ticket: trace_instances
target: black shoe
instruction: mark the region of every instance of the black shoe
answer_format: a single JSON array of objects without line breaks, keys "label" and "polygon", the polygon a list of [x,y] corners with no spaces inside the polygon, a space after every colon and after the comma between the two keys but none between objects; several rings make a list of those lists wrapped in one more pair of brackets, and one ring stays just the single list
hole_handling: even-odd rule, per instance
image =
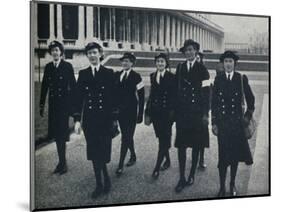
[{"label": "black shoe", "polygon": [[66,173],[67,173],[68,169],[67,164],[63,164],[65,165],[62,165],[61,170],[60,168],[59,174],[62,175]]},{"label": "black shoe", "polygon": [[170,167],[170,162],[165,162],[161,168],[159,169],[162,171],[164,171]]},{"label": "black shoe", "polygon": [[189,177],[187,182],[187,186],[190,186],[194,184],[194,177]]},{"label": "black shoe", "polygon": [[103,189],[101,185],[100,187],[96,187],[96,188],[92,194],[91,196],[93,200],[94,199],[95,199],[102,195],[103,191]]},{"label": "black shoe", "polygon": [[115,172],[116,176],[119,177],[123,174],[123,168],[118,168]]},{"label": "black shoe", "polygon": [[185,188],[186,184],[187,183],[185,179],[183,180],[179,180],[179,181],[176,187],[175,188],[175,192],[178,193],[179,193]]},{"label": "black shoe", "polygon": [[130,159],[126,165],[128,167],[133,166],[136,162],[136,158],[130,158]]},{"label": "black shoe", "polygon": [[199,164],[199,168],[204,169],[208,168],[207,167],[207,166],[204,162],[200,162]]},{"label": "black shoe", "polygon": [[103,190],[105,194],[108,194],[110,192],[111,188],[111,183],[110,179],[106,179],[108,180],[105,180],[104,185],[104,189]]},{"label": "black shoe", "polygon": [[53,172],[53,174],[59,173],[61,169],[62,165],[61,167],[61,164],[58,164]]},{"label": "black shoe", "polygon": [[154,170],[152,174],[152,178],[155,180],[157,180],[159,176],[159,171],[155,170]]},{"label": "black shoe", "polygon": [[233,187],[231,184],[230,188],[230,192],[231,196],[237,196],[237,190],[234,184]]},{"label": "black shoe", "polygon": [[217,195],[217,197],[225,197],[226,192],[225,189],[220,189]]}]

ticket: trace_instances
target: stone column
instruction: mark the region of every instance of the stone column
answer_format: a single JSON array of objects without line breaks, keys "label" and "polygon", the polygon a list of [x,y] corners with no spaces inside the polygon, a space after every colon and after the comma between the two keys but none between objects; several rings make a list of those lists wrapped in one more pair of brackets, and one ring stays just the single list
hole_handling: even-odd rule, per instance
[{"label": "stone column", "polygon": [[171,17],[172,21],[172,29],[171,42],[171,46],[173,49],[174,51],[176,47],[176,29],[175,18],[173,17]]},{"label": "stone column", "polygon": [[181,44],[181,38],[180,40],[181,30],[181,24],[179,23],[181,23],[179,19],[177,19],[177,28],[176,43],[176,47],[179,48],[180,48]]},{"label": "stone column", "polygon": [[78,37],[77,44],[79,47],[83,47],[85,44],[85,36],[84,31],[85,27],[83,26],[85,26],[84,19],[85,21],[84,14],[85,16],[84,11],[84,6],[78,6]]},{"label": "stone column", "polygon": [[38,38],[39,40],[38,33],[38,7],[36,2],[33,2],[32,5],[31,17],[35,17],[32,20],[32,24],[31,28],[32,30],[31,32],[33,36],[32,45],[33,47],[37,47],[38,45]]},{"label": "stone column", "polygon": [[165,34],[164,30],[164,26],[165,22],[164,19],[164,15],[162,14],[160,14],[160,19],[159,34],[159,39],[158,37],[159,41],[159,45],[160,49],[164,49],[164,32]]},{"label": "stone column", "polygon": [[63,41],[63,37],[62,26],[62,6],[61,4],[57,4],[57,40],[61,42]]},{"label": "stone column", "polygon": [[100,22],[100,7],[97,7],[97,20],[98,18],[97,23],[98,32],[97,35],[97,39],[100,40],[101,36],[100,37],[101,34],[100,29],[101,31]]},{"label": "stone column", "polygon": [[108,16],[109,22],[109,32],[108,47],[110,47],[112,49],[118,49],[118,46],[116,40],[116,23],[115,8],[108,8],[109,10],[109,18]]},{"label": "stone column", "polygon": [[185,24],[182,20],[181,22],[181,42],[180,46],[182,46],[185,40],[185,36],[186,38],[185,33]]},{"label": "stone column", "polygon": [[135,11],[134,15],[135,25],[134,29],[135,29],[134,33],[135,35],[135,39],[134,43],[136,51],[137,50],[141,50],[141,48],[139,36],[140,29],[138,28],[140,27],[139,22],[139,12]]},{"label": "stone column", "polygon": [[87,43],[93,41],[94,37],[93,39],[94,35],[93,34],[93,7],[91,6],[86,6],[87,19],[85,20],[87,20],[86,27],[87,31],[86,35],[87,33],[86,39]]},{"label": "stone column", "polygon": [[185,23],[185,36],[184,40],[189,39],[190,38],[189,33],[190,32],[189,29],[189,24],[187,23]]},{"label": "stone column", "polygon": [[165,44],[166,48],[170,49],[171,45],[170,40],[170,16],[168,15],[166,15],[166,21],[165,25],[166,23],[165,38]]},{"label": "stone column", "polygon": [[142,50],[147,51],[149,51],[150,50],[148,42],[148,19],[147,12],[143,11],[143,16],[142,18],[144,19],[142,19],[144,22],[142,26],[142,45],[141,43],[142,47]]},{"label": "stone column", "polygon": [[54,40],[55,40],[54,25],[55,27],[54,12],[54,4],[49,4],[49,34],[50,32],[49,36],[49,40],[50,42]]}]

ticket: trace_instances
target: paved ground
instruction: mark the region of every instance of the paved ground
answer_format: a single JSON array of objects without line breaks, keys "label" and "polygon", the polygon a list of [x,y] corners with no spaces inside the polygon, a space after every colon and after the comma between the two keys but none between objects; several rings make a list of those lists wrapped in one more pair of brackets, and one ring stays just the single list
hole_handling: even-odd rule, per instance
[{"label": "paved ground", "polygon": [[[198,170],[196,174],[195,184],[191,187],[186,189],[180,194],[174,193],[174,188],[178,180],[178,166],[176,149],[171,147],[171,153],[172,167],[165,172],[162,173],[157,181],[151,180],[151,174],[155,164],[157,149],[157,142],[152,128],[142,124],[137,127],[135,138],[135,143],[138,160],[135,166],[125,169],[124,175],[120,178],[115,177],[114,172],[118,164],[120,144],[120,137],[115,138],[113,142],[112,160],[108,167],[112,180],[113,187],[111,193],[96,200],[92,200],[90,196],[95,187],[95,180],[91,162],[86,160],[85,140],[83,139],[69,142],[67,148],[67,157],[69,169],[68,173],[62,176],[52,175],[52,172],[57,162],[57,158],[55,144],[52,143],[36,150],[35,164],[36,208],[64,207],[73,207],[89,205],[100,205],[130,203],[157,201],[192,199],[215,197],[219,187],[217,164],[217,141],[215,137],[211,135],[210,148],[206,150],[205,156],[208,167],[205,171]],[[255,162],[254,166],[249,167],[243,164],[239,166],[237,181],[237,188],[240,195],[264,194],[268,192],[268,102],[268,89],[267,82],[268,76],[258,77],[263,83],[253,84],[252,87],[256,96],[256,108],[255,117],[259,125],[257,135],[249,141],[254,156]],[[190,168],[191,157],[190,150],[188,150],[187,168],[187,174]],[[256,79],[255,74],[252,79]]]}]

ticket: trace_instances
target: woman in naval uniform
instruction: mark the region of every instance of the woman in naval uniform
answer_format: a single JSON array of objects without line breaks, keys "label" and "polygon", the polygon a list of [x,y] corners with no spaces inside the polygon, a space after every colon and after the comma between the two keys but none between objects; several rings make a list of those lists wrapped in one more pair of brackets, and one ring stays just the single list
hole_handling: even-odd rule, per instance
[{"label": "woman in naval uniform", "polygon": [[[171,146],[172,125],[174,121],[174,110],[176,93],[175,80],[175,76],[168,70],[169,66],[169,63],[167,55],[163,53],[161,53],[155,57],[155,62],[157,70],[150,74],[150,79],[151,85],[149,97],[146,106],[145,112],[146,116],[150,117],[151,122],[152,122],[156,137],[158,138],[159,142],[158,154],[156,164],[152,176],[155,180],[159,177],[159,173],[160,169],[164,171],[169,168],[171,163],[169,154],[169,150]],[[165,158],[165,162],[163,162]]]},{"label": "woman in naval uniform", "polygon": [[[214,84],[212,99],[212,129],[214,134],[217,135],[218,141],[218,156],[219,154],[218,164],[220,183],[220,189],[217,197],[222,197],[226,195],[225,183],[228,165],[230,168],[230,193],[233,197],[237,195],[237,190],[235,186],[235,180],[239,162],[244,162],[248,165],[254,164],[253,163],[252,157],[247,139],[246,139],[243,127],[248,125],[251,118],[252,118],[255,107],[255,98],[249,84],[247,76],[239,73],[235,71],[239,57],[233,51],[225,51],[220,57],[220,62],[223,63],[224,72],[216,76]],[[242,106],[243,96],[243,94],[245,98],[247,105],[247,109],[245,112]],[[243,86],[244,94],[242,93],[242,88]]]}]

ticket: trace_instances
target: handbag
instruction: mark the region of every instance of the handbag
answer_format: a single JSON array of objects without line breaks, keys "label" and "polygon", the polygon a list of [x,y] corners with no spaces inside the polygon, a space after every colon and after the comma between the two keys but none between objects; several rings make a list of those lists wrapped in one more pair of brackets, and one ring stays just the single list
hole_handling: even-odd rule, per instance
[{"label": "handbag", "polygon": [[[243,125],[242,123],[244,129],[245,137],[248,139],[252,138],[252,137],[256,130],[256,125],[257,125],[255,120],[252,115],[250,121],[249,119],[249,123],[247,126],[243,121]],[[242,97],[242,109],[244,115],[245,109],[245,97],[243,81],[243,76],[241,73],[241,81]]]}]

